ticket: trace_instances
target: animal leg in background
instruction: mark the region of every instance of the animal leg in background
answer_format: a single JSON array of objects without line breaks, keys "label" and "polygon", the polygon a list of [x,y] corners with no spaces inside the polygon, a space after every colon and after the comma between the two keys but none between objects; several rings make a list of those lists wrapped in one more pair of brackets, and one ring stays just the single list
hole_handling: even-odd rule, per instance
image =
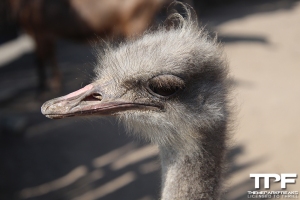
[{"label": "animal leg in background", "polygon": [[[35,50],[37,66],[38,80],[38,87],[39,91],[44,91],[49,86],[51,90],[58,91],[61,89],[61,74],[58,67],[57,62],[55,51],[55,38],[50,36],[39,33],[40,34],[35,34],[34,38],[36,45],[36,50]],[[51,77],[48,83],[47,80],[47,73],[46,66],[47,62],[49,62],[51,69]]]}]

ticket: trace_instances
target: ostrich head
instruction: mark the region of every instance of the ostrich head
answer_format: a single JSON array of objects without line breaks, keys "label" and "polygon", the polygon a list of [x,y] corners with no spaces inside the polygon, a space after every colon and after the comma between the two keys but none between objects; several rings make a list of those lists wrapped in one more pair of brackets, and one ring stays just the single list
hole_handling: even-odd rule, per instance
[{"label": "ostrich head", "polygon": [[106,47],[103,51],[99,51],[99,63],[95,69],[96,76],[93,82],[85,87],[68,95],[48,101],[42,107],[42,113],[50,118],[56,119],[68,117],[94,115],[94,116],[113,115],[123,122],[127,128],[128,132],[144,139],[165,147],[194,149],[199,147],[199,141],[208,135],[216,134],[226,127],[227,113],[227,102],[226,98],[227,92],[227,65],[217,42],[209,37],[206,31],[198,27],[197,22],[192,21],[189,12],[185,18],[178,14],[174,14],[168,19],[174,26],[161,27],[154,31],[149,31],[139,38],[119,44],[117,47]]}]

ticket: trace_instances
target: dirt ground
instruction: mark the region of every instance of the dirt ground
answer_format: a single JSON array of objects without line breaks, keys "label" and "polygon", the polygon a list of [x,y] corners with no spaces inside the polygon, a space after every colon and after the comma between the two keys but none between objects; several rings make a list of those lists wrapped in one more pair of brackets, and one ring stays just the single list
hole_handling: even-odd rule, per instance
[{"label": "dirt ground", "polygon": [[[91,199],[112,200],[118,199],[143,200],[158,199],[160,187],[160,171],[156,148],[149,145],[136,142],[126,136],[122,127],[118,127],[112,119],[77,119],[49,120],[40,113],[40,107],[44,100],[37,100],[35,95],[37,78],[34,70],[33,47],[32,41],[24,35],[19,39],[0,45],[0,200],[18,199],[45,200]],[[230,66],[235,88],[233,95],[236,109],[235,126],[227,159],[229,163],[224,198],[238,200],[247,199],[247,191],[254,191],[254,180],[248,177],[250,173],[300,173],[300,162],[299,158],[300,148],[300,47],[300,2],[289,0],[275,0],[271,1],[246,1],[207,10],[201,14],[201,20],[210,29],[217,32],[224,45]],[[58,56],[59,64],[64,76],[64,88],[60,94],[53,94],[46,98],[63,95],[81,87],[91,81],[94,58],[91,47],[66,41],[58,41]],[[288,184],[286,191],[300,191],[299,177],[295,184]],[[280,183],[271,183],[271,190],[280,190]]]},{"label": "dirt ground", "polygon": [[[300,162],[297,158],[300,151],[299,143],[300,141],[300,104],[300,50],[299,46],[300,42],[300,28],[299,24],[300,18],[300,2],[295,2],[291,4],[287,1],[276,1],[271,3],[258,5],[256,8],[257,12],[225,22],[216,26],[220,35],[226,38],[230,38],[231,42],[225,43],[225,51],[229,58],[232,75],[236,83],[236,95],[238,110],[236,130],[234,134],[233,141],[234,145],[241,145],[244,152],[236,157],[235,162],[238,166],[244,166],[244,168],[231,174],[230,182],[232,186],[238,185],[239,189],[227,195],[229,199],[235,199],[249,189],[249,184],[245,184],[245,179],[253,185],[253,180],[248,178],[250,173],[300,173]],[[300,190],[300,184],[298,179],[298,183],[288,185],[287,190]],[[280,190],[279,183],[274,183],[271,189],[276,190]],[[263,11],[267,8],[269,8],[268,12]]]}]

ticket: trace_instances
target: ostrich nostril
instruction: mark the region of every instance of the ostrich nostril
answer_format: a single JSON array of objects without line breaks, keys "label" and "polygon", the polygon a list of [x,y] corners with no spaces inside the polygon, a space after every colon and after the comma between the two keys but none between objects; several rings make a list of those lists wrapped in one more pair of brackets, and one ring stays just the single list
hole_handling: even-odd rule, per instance
[{"label": "ostrich nostril", "polygon": [[100,102],[103,98],[102,95],[97,93],[93,93],[92,96],[94,98],[99,100]]},{"label": "ostrich nostril", "polygon": [[84,98],[83,101],[101,101],[103,98],[101,94],[97,93],[94,93]]}]

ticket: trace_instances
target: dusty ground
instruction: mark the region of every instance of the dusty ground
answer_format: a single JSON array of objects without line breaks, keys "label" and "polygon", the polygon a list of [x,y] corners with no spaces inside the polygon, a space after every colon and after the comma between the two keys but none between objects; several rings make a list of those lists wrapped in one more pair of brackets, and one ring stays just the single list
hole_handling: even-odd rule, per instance
[{"label": "dusty ground", "polygon": [[[237,42],[226,43],[225,50],[229,58],[232,74],[237,84],[237,101],[239,106],[238,123],[234,138],[234,143],[244,146],[244,153],[235,160],[238,165],[243,165],[252,164],[240,171],[233,174],[231,179],[233,184],[240,185],[241,189],[229,195],[230,199],[234,199],[236,195],[241,194],[247,189],[242,184],[248,177],[250,173],[300,173],[300,162],[297,158],[300,151],[299,143],[300,141],[300,104],[300,50],[299,46],[300,42],[300,28],[299,24],[300,18],[300,4],[299,1],[288,9],[283,8],[276,10],[248,15],[238,19],[231,20],[216,27],[222,36],[228,36],[240,38],[256,38],[258,41],[246,41],[241,40]],[[299,179],[297,184],[290,184],[287,190],[300,190]],[[280,2],[269,4],[274,7],[288,4],[285,0]],[[279,184],[275,184],[270,189],[280,189]],[[258,10],[263,10],[266,5],[257,6]]]},{"label": "dusty ground", "polygon": [[[38,200],[79,199],[99,199],[103,200],[124,199],[142,200],[157,199],[159,192],[159,180],[160,175],[156,151],[147,145],[132,143],[130,138],[126,137],[122,128],[117,128],[113,120],[77,119],[69,119],[56,121],[47,119],[39,113],[42,102],[35,99],[36,78],[32,52],[32,45],[26,37],[13,42],[0,46],[0,116],[1,120],[0,155],[0,199],[34,199]],[[210,28],[217,31],[221,39],[225,44],[225,51],[230,62],[231,72],[236,88],[234,94],[237,109],[236,126],[228,159],[230,163],[227,178],[227,199],[247,199],[247,191],[254,189],[254,180],[249,178],[249,173],[300,173],[299,153],[300,129],[300,47],[300,1],[274,0],[272,1],[256,1],[250,4],[241,3],[208,10],[202,17],[203,22]],[[60,41],[58,55],[59,63],[64,75],[64,88],[60,95],[65,94],[86,84],[90,79],[94,59],[89,46]],[[288,184],[287,190],[300,190],[299,177],[296,184]],[[280,190],[279,182],[271,185],[271,190]]]}]

